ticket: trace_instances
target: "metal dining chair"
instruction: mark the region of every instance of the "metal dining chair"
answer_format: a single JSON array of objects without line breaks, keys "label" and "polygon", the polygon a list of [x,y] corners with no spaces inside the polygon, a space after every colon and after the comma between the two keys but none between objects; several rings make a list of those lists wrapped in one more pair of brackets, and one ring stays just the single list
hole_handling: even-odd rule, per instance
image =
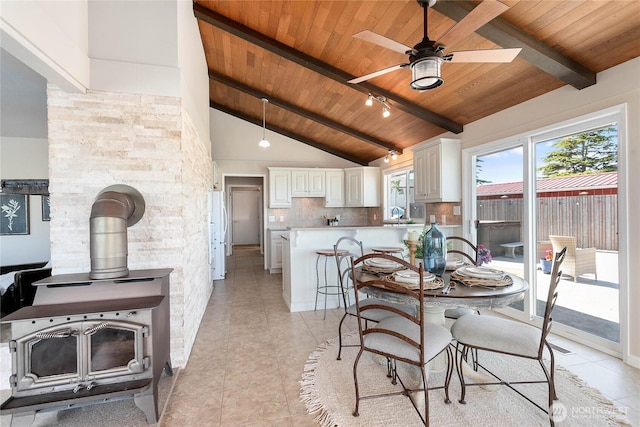
[{"label": "metal dining chair", "polygon": [[[560,267],[565,258],[566,252],[566,247],[555,254],[542,327],[540,328],[516,321],[488,315],[484,316],[465,315],[459,318],[452,326],[451,333],[457,342],[456,349],[463,356],[459,358],[458,373],[461,384],[461,396],[459,402],[465,404],[466,387],[481,385],[506,385],[543,411],[549,414],[554,400],[557,400],[554,378],[554,354],[552,348],[547,340],[552,324],[551,314],[558,296],[557,287],[562,274]],[[545,380],[509,381],[502,380],[496,373],[485,370],[496,379],[496,382],[466,384],[462,369],[462,362],[470,349],[475,349],[503,354],[509,356],[537,360],[545,376]],[[548,389],[548,409],[544,408],[530,399],[520,391],[511,386],[515,384],[531,384],[533,383],[547,383]],[[546,367],[542,357],[546,346],[550,357],[550,369]],[[549,416],[550,424],[554,425],[553,417]]]},{"label": "metal dining chair", "polygon": [[[340,237],[334,246],[334,253],[336,261],[338,274],[338,279],[343,301],[344,313],[339,324],[338,332],[339,348],[337,360],[341,360],[342,342],[342,329],[343,323],[348,316],[357,317],[355,302],[352,298],[353,290],[353,284],[350,273],[351,270],[349,261],[351,257],[360,257],[364,255],[362,240],[360,241],[348,236]],[[400,310],[410,313],[415,313],[415,308],[411,306],[391,303],[372,298],[361,300],[361,304],[382,304],[395,307]],[[384,318],[393,314],[385,311],[372,310],[368,312],[365,318],[365,322],[378,322]]]},{"label": "metal dining chair", "polygon": [[[355,359],[353,371],[356,397],[354,416],[359,416],[360,401],[364,399],[387,397],[393,395],[402,395],[407,396],[424,424],[429,425],[429,390],[444,389],[445,395],[444,403],[449,403],[449,386],[454,364],[450,345],[451,333],[445,327],[431,323],[425,322],[424,309],[424,270],[422,264],[418,267],[390,255],[382,254],[369,254],[352,260],[352,279],[355,291],[356,311],[360,343],[360,349]],[[364,352],[380,355],[387,358],[393,385],[399,382],[402,388],[394,393],[386,392],[361,396],[358,378],[358,364]],[[386,277],[380,277],[376,275],[360,275],[355,267],[364,265],[365,261],[374,257],[395,260],[404,268],[418,273],[418,289],[411,289]],[[394,307],[378,303],[366,304],[360,296],[368,287],[381,286],[408,298],[419,310],[412,314]],[[447,355],[447,371],[444,384],[437,387],[429,387],[426,364],[444,351]],[[396,367],[398,361],[420,368],[421,378],[421,386],[417,389],[409,389],[398,374]],[[388,316],[370,328],[365,327],[368,314],[373,311],[389,312]],[[424,416],[422,415],[412,394],[417,391],[424,391]]]}]

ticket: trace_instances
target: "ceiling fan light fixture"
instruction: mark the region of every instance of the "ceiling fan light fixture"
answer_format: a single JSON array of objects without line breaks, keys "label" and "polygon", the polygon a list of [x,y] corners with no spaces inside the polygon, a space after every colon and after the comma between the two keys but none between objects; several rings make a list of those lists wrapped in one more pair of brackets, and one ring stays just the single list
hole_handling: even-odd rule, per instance
[{"label": "ceiling fan light fixture", "polygon": [[262,139],[261,139],[258,144],[260,148],[266,148],[270,147],[270,143],[266,138],[266,105],[269,101],[265,98],[261,98],[261,100],[263,104],[263,132]]},{"label": "ceiling fan light fixture", "polygon": [[411,63],[410,67],[412,71],[412,81],[410,85],[413,90],[427,90],[436,88],[443,84],[444,80],[440,77],[441,67],[443,60],[441,57],[435,56],[430,56],[415,61]]}]

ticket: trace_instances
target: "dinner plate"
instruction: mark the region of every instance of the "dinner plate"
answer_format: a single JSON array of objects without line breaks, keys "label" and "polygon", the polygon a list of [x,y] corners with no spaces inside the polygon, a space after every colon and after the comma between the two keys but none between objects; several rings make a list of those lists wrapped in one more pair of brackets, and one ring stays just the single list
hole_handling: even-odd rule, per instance
[{"label": "dinner plate", "polygon": [[400,264],[391,260],[386,259],[382,258],[373,258],[365,260],[365,264],[373,267],[382,268],[397,268],[401,265]]},{"label": "dinner plate", "polygon": [[488,279],[497,280],[501,279],[506,275],[503,271],[486,267],[463,266],[457,269],[454,273],[464,276],[483,279]]},{"label": "dinner plate", "polygon": [[[410,283],[417,284],[419,280],[419,273],[412,270],[402,270],[394,273],[393,275],[395,280],[399,282],[406,283]],[[425,283],[434,281],[436,276],[428,272],[423,272],[423,280]]]}]

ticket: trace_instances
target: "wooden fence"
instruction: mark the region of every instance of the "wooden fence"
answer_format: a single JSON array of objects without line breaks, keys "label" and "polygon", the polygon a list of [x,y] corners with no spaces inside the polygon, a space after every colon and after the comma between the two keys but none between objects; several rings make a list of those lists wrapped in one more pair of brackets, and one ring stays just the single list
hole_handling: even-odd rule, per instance
[{"label": "wooden fence", "polygon": [[[577,247],[595,247],[599,250],[605,250],[618,251],[618,201],[616,193],[607,195],[585,195],[550,197],[540,197],[536,199],[537,231],[537,241],[549,241],[548,235],[569,235],[576,236]],[[497,198],[478,200],[477,205],[477,216],[480,221],[492,221],[521,222],[523,215],[523,198]]]}]

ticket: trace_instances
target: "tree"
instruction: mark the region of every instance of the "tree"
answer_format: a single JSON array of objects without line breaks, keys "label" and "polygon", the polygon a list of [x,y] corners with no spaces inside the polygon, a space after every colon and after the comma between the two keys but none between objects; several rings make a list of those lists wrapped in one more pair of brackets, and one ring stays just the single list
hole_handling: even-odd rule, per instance
[{"label": "tree", "polygon": [[538,168],[542,177],[553,177],[591,173],[617,171],[617,143],[615,139],[617,133],[615,127],[607,127],[575,134],[565,137],[553,143],[554,150],[548,153],[544,158],[544,165]]},{"label": "tree", "polygon": [[482,162],[485,161],[481,158],[477,158],[476,161],[476,184],[477,186],[490,183],[493,181],[483,179],[478,176],[482,173]]}]

